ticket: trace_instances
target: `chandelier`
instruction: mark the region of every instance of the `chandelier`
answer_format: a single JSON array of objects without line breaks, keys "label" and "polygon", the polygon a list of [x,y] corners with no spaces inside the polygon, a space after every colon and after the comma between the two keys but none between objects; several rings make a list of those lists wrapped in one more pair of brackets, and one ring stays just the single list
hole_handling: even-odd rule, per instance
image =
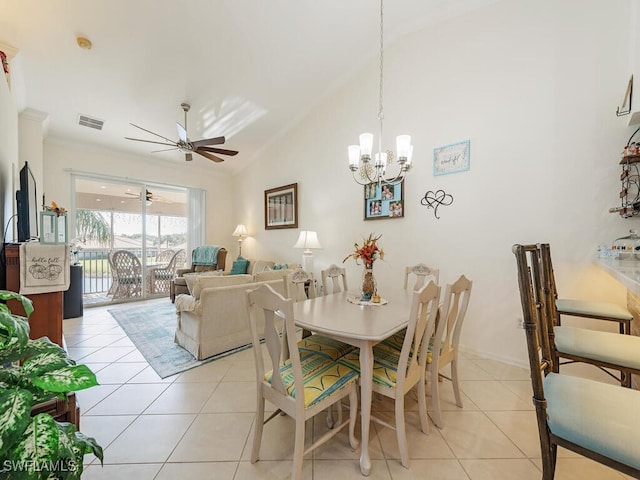
[{"label": "chandelier", "polygon": [[354,180],[359,184],[364,185],[383,182],[392,183],[397,183],[403,180],[406,173],[411,168],[413,148],[410,135],[400,135],[396,137],[396,146],[397,162],[399,169],[398,173],[393,177],[388,177],[387,168],[394,162],[394,154],[391,150],[383,151],[382,146],[383,121],[384,117],[383,100],[383,0],[380,0],[380,44],[379,95],[379,108],[378,115],[379,127],[378,150],[372,161],[372,152],[374,135],[370,133],[364,133],[359,136],[360,145],[350,145],[348,148],[349,168],[352,172]]}]

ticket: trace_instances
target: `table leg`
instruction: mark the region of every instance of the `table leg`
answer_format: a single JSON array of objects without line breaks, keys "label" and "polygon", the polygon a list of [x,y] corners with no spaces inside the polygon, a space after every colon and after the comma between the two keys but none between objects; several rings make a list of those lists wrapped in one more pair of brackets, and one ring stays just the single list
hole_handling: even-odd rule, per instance
[{"label": "table leg", "polygon": [[362,447],[360,461],[361,473],[367,477],[371,471],[371,461],[368,449],[371,411],[373,375],[373,351],[371,343],[360,348],[359,361],[360,361],[361,373],[360,381],[361,385],[361,441]]}]

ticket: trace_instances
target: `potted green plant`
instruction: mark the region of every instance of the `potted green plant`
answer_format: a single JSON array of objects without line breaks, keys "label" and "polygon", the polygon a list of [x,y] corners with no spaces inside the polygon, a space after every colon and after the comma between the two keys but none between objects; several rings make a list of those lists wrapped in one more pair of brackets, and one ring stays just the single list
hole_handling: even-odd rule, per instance
[{"label": "potted green plant", "polygon": [[[0,479],[80,479],[85,454],[92,453],[103,462],[103,451],[95,440],[77,431],[75,425],[67,422],[57,422],[49,412],[32,415],[32,409],[35,405],[57,398],[66,399],[69,393],[98,385],[95,375],[86,365],[79,365],[66,354],[65,350],[45,337],[35,340],[30,340],[28,318],[33,311],[32,301],[18,293],[0,290],[0,374]],[[18,300],[22,305],[27,317],[14,314],[7,304],[7,300]]]}]

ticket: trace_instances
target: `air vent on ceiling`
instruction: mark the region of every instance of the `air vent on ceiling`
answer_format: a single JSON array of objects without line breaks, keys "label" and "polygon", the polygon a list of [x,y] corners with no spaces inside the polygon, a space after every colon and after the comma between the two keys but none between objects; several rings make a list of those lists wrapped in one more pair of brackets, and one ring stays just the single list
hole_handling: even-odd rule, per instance
[{"label": "air vent on ceiling", "polygon": [[78,123],[79,125],[91,128],[98,130],[102,130],[105,121],[100,120],[84,115],[80,114],[78,117]]}]

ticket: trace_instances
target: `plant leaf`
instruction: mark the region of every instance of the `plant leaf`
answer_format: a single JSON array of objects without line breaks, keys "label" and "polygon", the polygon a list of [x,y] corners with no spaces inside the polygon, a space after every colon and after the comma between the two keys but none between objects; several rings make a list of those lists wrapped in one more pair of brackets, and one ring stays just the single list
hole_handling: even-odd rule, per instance
[{"label": "plant leaf", "polygon": [[[33,306],[32,301],[28,298],[18,293],[5,290],[0,290],[0,300],[5,301],[14,299],[20,301],[24,310],[28,319],[33,311]],[[8,311],[10,309],[5,306],[2,310]]]},{"label": "plant leaf", "polygon": [[23,351],[27,344],[29,339],[29,327],[28,323],[23,317],[15,316],[5,311],[0,311],[0,364],[9,363],[20,359],[23,355]]},{"label": "plant leaf", "polygon": [[64,367],[76,365],[72,359],[68,358],[64,351],[55,351],[55,350],[38,354],[26,360],[23,364],[23,369],[27,375],[33,378],[48,372],[60,369]]},{"label": "plant leaf", "polygon": [[40,376],[31,379],[34,385],[47,391],[53,392],[66,393],[81,390],[98,385],[95,375],[86,365],[72,365],[74,366],[65,367],[45,373]]},{"label": "plant leaf", "polygon": [[41,337],[35,340],[28,340],[27,344],[23,353],[25,358],[48,352],[53,351],[59,352],[67,356],[66,351],[61,347],[55,343],[51,341],[48,337]]},{"label": "plant leaf", "polygon": [[15,464],[20,466],[25,469],[22,473],[29,473],[32,475],[23,475],[28,478],[49,478],[49,472],[45,471],[44,467],[57,464],[59,445],[59,431],[55,421],[51,415],[42,413],[32,417],[31,421],[24,432],[22,439],[11,453],[11,460],[16,462]]},{"label": "plant leaf", "polygon": [[32,395],[29,391],[21,389],[0,389],[0,458],[5,458],[7,452],[21,437],[30,421],[30,415],[33,399]]}]

